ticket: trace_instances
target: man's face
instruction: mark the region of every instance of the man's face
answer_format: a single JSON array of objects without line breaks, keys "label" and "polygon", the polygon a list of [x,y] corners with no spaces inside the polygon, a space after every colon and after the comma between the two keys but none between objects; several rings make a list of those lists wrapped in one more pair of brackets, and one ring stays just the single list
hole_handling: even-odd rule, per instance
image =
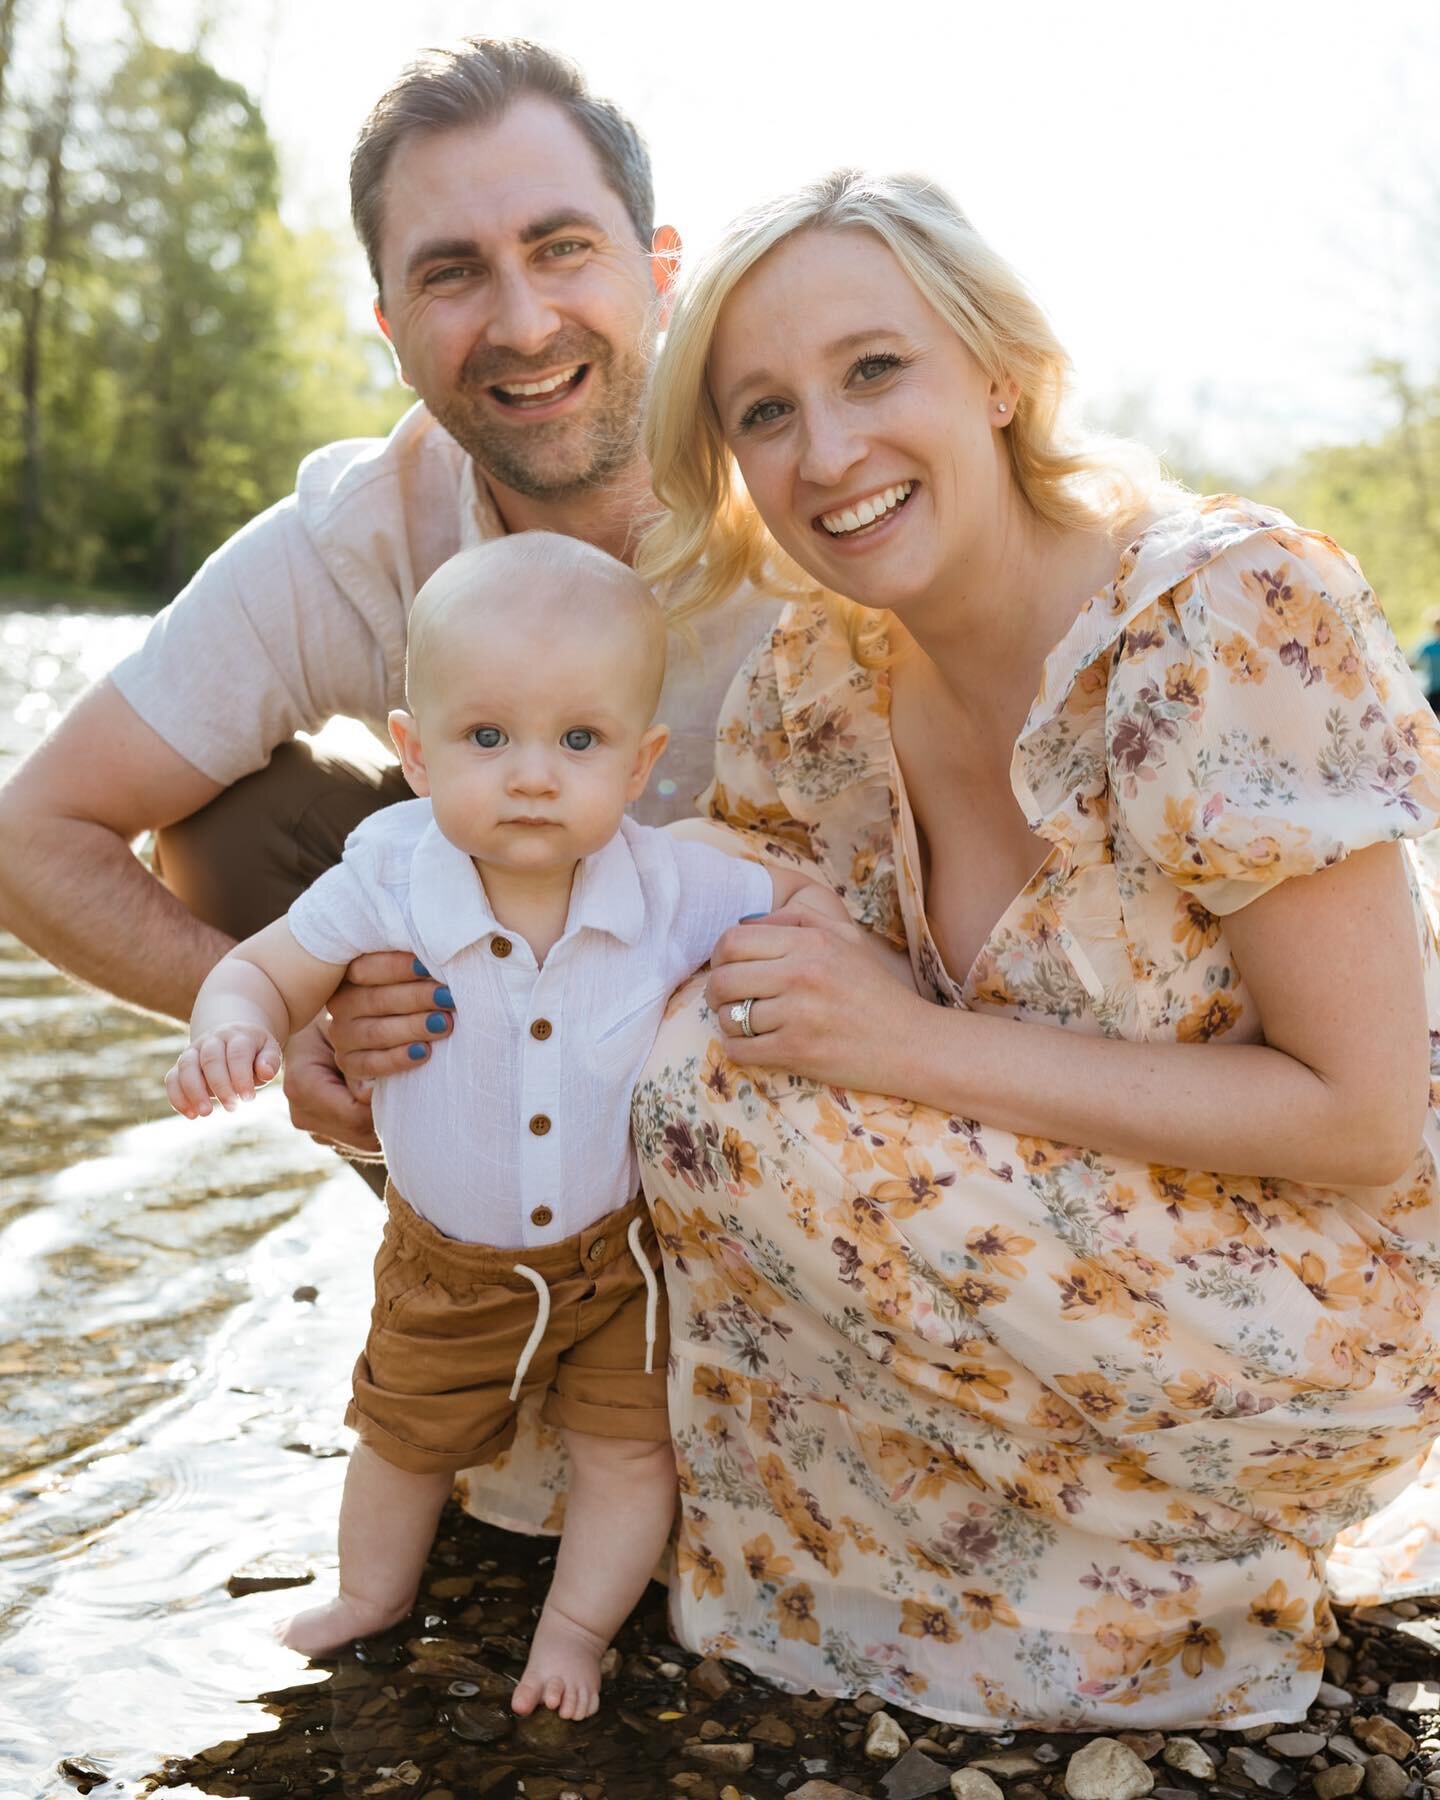
[{"label": "man's face", "polygon": [[380,251],[382,290],[377,313],[408,381],[442,425],[494,480],[531,499],[563,499],[603,484],[634,459],[640,412],[670,262],[641,246],[621,198],[607,185],[589,142],[558,105],[525,96],[490,126],[413,135],[400,143],[387,172]]}]

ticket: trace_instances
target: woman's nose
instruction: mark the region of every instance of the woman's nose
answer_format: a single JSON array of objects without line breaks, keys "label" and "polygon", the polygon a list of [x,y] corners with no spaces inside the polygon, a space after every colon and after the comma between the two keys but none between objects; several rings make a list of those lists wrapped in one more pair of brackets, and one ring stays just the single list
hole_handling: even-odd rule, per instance
[{"label": "woman's nose", "polygon": [[799,468],[801,478],[812,485],[823,488],[835,486],[866,454],[866,444],[843,416],[826,410],[807,415],[804,422],[802,450]]}]

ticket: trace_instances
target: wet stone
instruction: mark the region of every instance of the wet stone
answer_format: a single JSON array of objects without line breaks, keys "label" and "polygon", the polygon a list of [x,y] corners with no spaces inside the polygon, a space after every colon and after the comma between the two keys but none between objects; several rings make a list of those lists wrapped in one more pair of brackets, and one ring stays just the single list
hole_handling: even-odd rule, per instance
[{"label": "wet stone", "polygon": [[990,1775],[972,1766],[952,1773],[950,1777],[950,1792],[954,1800],[1003,1800],[1003,1791]]},{"label": "wet stone", "polygon": [[1322,1681],[1319,1685],[1317,1696],[1317,1704],[1323,1707],[1340,1711],[1353,1709],[1355,1702],[1350,1692],[1329,1682]]},{"label": "wet stone", "polygon": [[1381,1753],[1370,1757],[1364,1768],[1364,1791],[1368,1800],[1401,1800],[1409,1785],[1409,1780],[1403,1768],[1390,1755]]},{"label": "wet stone", "polygon": [[752,1743],[718,1742],[687,1744],[685,1751],[687,1758],[703,1762],[710,1767],[730,1772],[744,1772],[752,1766],[756,1754]]},{"label": "wet stone", "polygon": [[1215,1764],[1204,1749],[1194,1738],[1182,1735],[1168,1739],[1161,1753],[1162,1761],[1167,1767],[1193,1776],[1199,1779],[1209,1781],[1214,1778]]},{"label": "wet stone", "polygon": [[276,1552],[261,1556],[244,1565],[230,1576],[226,1583],[227,1593],[236,1598],[256,1593],[299,1587],[310,1584],[315,1578],[315,1569],[302,1559]]},{"label": "wet stone", "polygon": [[855,1789],[841,1786],[824,1779],[811,1779],[801,1786],[790,1790],[786,1800],[864,1800]]},{"label": "wet stone", "polygon": [[1387,1690],[1386,1703],[1400,1711],[1428,1714],[1440,1712],[1440,1685],[1429,1681],[1410,1681],[1401,1683],[1392,1683]]},{"label": "wet stone", "polygon": [[1369,1751],[1384,1754],[1398,1760],[1414,1753],[1415,1739],[1400,1727],[1382,1715],[1374,1715],[1367,1718],[1360,1718],[1351,1722],[1350,1731],[1352,1736]]},{"label": "wet stone", "polygon": [[1131,1750],[1114,1738],[1101,1736],[1094,1738],[1071,1756],[1065,1770],[1065,1787],[1072,1800],[1138,1800],[1151,1794],[1155,1784],[1153,1775],[1145,1763]]},{"label": "wet stone", "polygon": [[319,1288],[310,1284],[303,1284],[292,1290],[292,1300],[299,1303],[313,1303],[318,1300]]},{"label": "wet stone", "polygon": [[1333,1757],[1337,1757],[1357,1766],[1362,1766],[1367,1759],[1367,1753],[1349,1737],[1340,1734],[1330,1736],[1327,1745],[1328,1753]]},{"label": "wet stone", "polygon": [[691,1670],[688,1679],[690,1685],[711,1699],[721,1699],[732,1691],[733,1684],[720,1662],[712,1658],[705,1658]]},{"label": "wet stone", "polygon": [[1314,1776],[1313,1787],[1317,1800],[1341,1800],[1358,1792],[1364,1781],[1364,1770],[1354,1765],[1341,1763],[1327,1768]]},{"label": "wet stone", "polygon": [[1041,1773],[1041,1766],[1030,1754],[1020,1751],[1003,1751],[993,1755],[974,1759],[968,1766],[1003,1779],[1010,1779],[1016,1776]]},{"label": "wet stone", "polygon": [[855,1697],[850,1703],[853,1710],[867,1716],[875,1713],[882,1709],[886,1703],[882,1696],[867,1692]]},{"label": "wet stone", "polygon": [[1163,1734],[1158,1732],[1146,1733],[1121,1732],[1117,1734],[1117,1741],[1129,1749],[1143,1761],[1150,1762],[1160,1753],[1165,1742]]},{"label": "wet stone", "polygon": [[900,1757],[909,1746],[909,1737],[889,1713],[881,1710],[875,1712],[870,1719],[864,1738],[864,1751],[867,1756],[878,1761],[893,1761]]},{"label": "wet stone", "polygon": [[1238,1777],[1268,1792],[1287,1794],[1293,1792],[1299,1781],[1295,1773],[1273,1758],[1263,1754],[1248,1746],[1231,1746],[1222,1767],[1222,1776]]},{"label": "wet stone", "polygon": [[549,1753],[570,1747],[578,1730],[576,1724],[545,1708],[539,1708],[534,1713],[519,1719],[514,1728],[514,1745],[534,1752]]},{"label": "wet stone", "polygon": [[427,1586],[426,1591],[429,1596],[436,1598],[464,1598],[469,1596],[475,1585],[475,1576],[447,1576],[431,1581]]},{"label": "wet stone", "polygon": [[1326,1741],[1322,1734],[1308,1731],[1276,1731],[1267,1741],[1267,1752],[1293,1760],[1304,1760],[1324,1750]]},{"label": "wet stone", "polygon": [[793,1747],[796,1741],[796,1729],[777,1714],[768,1713],[761,1716],[748,1730],[752,1740],[785,1748]]},{"label": "wet stone", "polygon": [[881,1780],[888,1800],[920,1800],[948,1789],[950,1771],[913,1746]]},{"label": "wet stone", "polygon": [[464,1741],[474,1743],[487,1743],[497,1741],[508,1734],[514,1721],[514,1714],[493,1705],[461,1703],[450,1711],[450,1726],[453,1733]]}]

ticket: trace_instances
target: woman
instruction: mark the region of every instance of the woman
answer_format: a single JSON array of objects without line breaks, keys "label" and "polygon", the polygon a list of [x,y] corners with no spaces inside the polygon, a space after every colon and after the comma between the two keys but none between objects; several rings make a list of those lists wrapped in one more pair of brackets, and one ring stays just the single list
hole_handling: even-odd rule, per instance
[{"label": "woman", "polygon": [[[1427,1031],[1440,999],[1434,935],[1402,840],[1437,822],[1440,739],[1361,575],[1333,543],[1234,498],[1197,503],[1058,439],[1065,358],[1019,282],[929,184],[840,174],[742,219],[688,285],[658,369],[648,438],[657,491],[669,510],[646,555],[684,614],[754,578],[797,597],[737,679],[722,727],[710,813],[771,856],[811,856],[847,901],[855,926],[812,929],[782,915],[726,934],[708,979],[674,1004],[634,1107],[637,1140],[668,1266],[674,1338],[671,1397],[684,1509],[673,1603],[678,1637],[793,1687],[877,1694],[962,1724],[1251,1724],[1300,1716],[1315,1693],[1330,1622],[1321,1562],[1332,1539],[1403,1487],[1440,1424],[1437,1179]],[[914,990],[865,951],[867,930],[908,945]]]}]

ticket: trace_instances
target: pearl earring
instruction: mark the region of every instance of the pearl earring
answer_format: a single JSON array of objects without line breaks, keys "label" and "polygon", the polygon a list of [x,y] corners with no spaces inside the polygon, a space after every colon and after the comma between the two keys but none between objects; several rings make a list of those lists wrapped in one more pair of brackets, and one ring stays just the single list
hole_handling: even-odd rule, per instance
[{"label": "pearl earring", "polygon": [[1003,415],[1008,411],[1007,403],[1001,402],[997,403],[996,410],[998,414]]}]

